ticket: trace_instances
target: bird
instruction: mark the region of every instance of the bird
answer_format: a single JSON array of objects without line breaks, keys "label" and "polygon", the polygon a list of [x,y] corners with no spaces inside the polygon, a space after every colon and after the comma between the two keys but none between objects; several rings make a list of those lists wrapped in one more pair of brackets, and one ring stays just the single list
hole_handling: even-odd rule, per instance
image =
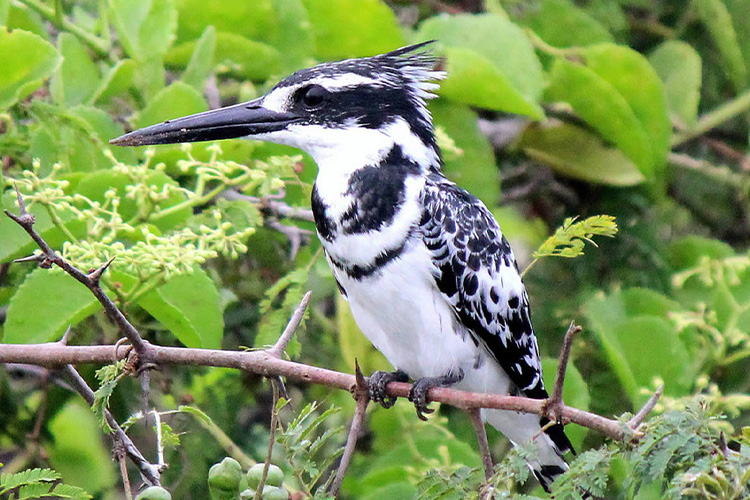
[{"label": "bird", "polygon": [[[369,379],[370,398],[387,408],[395,401],[385,393],[390,381],[414,381],[409,396],[421,419],[429,412],[427,394],[432,387],[449,387],[476,392],[517,395],[546,400],[537,340],[532,326],[529,300],[512,248],[486,204],[445,177],[441,170],[443,163],[427,102],[435,93],[445,75],[427,41],[375,56],[324,63],[297,71],[274,86],[267,94],[254,100],[172,120],[131,132],[111,141],[116,146],[136,146],[214,140],[240,137],[289,145],[309,153],[319,168],[310,199],[317,233],[341,294],[348,302],[359,329],[396,369],[392,372],[375,371]],[[545,417],[513,411],[482,409],[482,418],[517,445],[531,441],[535,452],[527,463],[545,490],[569,468],[563,454],[574,450],[561,423],[552,423]]]}]

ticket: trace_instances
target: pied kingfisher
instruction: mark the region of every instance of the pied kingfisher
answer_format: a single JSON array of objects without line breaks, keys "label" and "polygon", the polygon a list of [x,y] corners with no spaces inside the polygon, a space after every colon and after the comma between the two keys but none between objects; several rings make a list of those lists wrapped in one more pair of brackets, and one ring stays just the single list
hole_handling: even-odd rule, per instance
[{"label": "pied kingfisher", "polygon": [[[312,194],[312,205],[318,234],[330,267],[360,329],[397,370],[393,373],[375,372],[369,381],[372,398],[387,407],[394,403],[384,394],[387,382],[415,380],[410,397],[420,417],[427,410],[427,391],[434,386],[452,386],[469,391],[520,395],[540,399],[549,397],[543,385],[537,342],[531,325],[529,301],[512,250],[495,219],[482,202],[444,177],[441,171],[442,161],[426,102],[445,73],[435,70],[437,59],[418,44],[377,56],[323,64],[296,72],[276,85],[268,94],[252,101],[173,120],[132,132],[112,141],[116,145],[135,146],[244,137],[294,146],[312,155],[319,170]],[[528,464],[545,488],[568,467],[561,455],[572,447],[560,424],[549,426],[547,420],[531,414],[484,409],[481,416],[516,444],[533,440],[538,454]]]}]

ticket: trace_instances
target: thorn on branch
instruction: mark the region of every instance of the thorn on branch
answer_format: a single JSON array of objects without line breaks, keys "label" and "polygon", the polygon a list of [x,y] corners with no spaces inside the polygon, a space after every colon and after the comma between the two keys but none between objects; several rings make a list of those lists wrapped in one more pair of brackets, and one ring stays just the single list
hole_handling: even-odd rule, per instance
[{"label": "thorn on branch", "polygon": [[559,358],[556,376],[552,394],[543,404],[543,409],[547,418],[551,421],[557,423],[562,423],[562,416],[563,398],[562,396],[565,378],[573,341],[575,336],[583,329],[572,321],[565,335]]},{"label": "thorn on branch", "polygon": [[20,215],[17,216],[5,210],[6,215],[22,227],[42,251],[42,255],[39,259],[41,267],[48,268],[55,264],[69,275],[87,287],[102,305],[106,313],[117,326],[121,333],[126,336],[143,360],[149,360],[153,357],[151,347],[141,338],[137,329],[131,324],[113,301],[109,298],[100,285],[99,278],[106,268],[111,264],[111,260],[103,266],[89,274],[83,272],[54,251],[40,234],[33,227],[35,217],[27,212],[21,193],[16,183],[15,187],[18,200]]},{"label": "thorn on branch", "polygon": [[[47,259],[45,255],[41,253],[37,253],[26,257],[16,259],[11,262],[15,263],[34,262],[38,262],[41,267],[46,267],[41,263]],[[6,210],[6,214],[13,218],[11,214],[10,215]]]},{"label": "thorn on branch", "polygon": [[63,346],[67,345],[72,335],[72,325],[69,324],[61,339],[57,342]]},{"label": "thorn on branch", "polygon": [[643,422],[648,414],[652,411],[663,392],[664,384],[661,384],[656,390],[643,407],[628,421],[628,425],[636,432]]},{"label": "thorn on branch", "polygon": [[114,255],[113,257],[103,264],[98,268],[90,272],[87,277],[91,282],[93,286],[98,286],[102,275],[115,259]]}]

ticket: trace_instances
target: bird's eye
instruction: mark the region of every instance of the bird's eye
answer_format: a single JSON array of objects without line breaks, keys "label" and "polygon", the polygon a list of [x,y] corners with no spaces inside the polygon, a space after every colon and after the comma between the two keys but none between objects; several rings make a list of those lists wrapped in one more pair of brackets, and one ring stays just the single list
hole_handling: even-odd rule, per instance
[{"label": "bird's eye", "polygon": [[304,106],[309,109],[314,109],[320,107],[325,101],[328,91],[319,85],[312,85],[301,90],[300,97],[301,101]]}]

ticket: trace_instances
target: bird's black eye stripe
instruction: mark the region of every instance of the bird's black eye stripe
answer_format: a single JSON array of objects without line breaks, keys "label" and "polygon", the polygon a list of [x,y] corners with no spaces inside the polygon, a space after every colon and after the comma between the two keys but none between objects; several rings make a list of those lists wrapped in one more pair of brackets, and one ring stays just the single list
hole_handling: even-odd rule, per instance
[{"label": "bird's black eye stripe", "polygon": [[308,109],[315,109],[320,107],[324,104],[329,93],[326,89],[319,85],[311,85],[300,89],[297,93],[297,101],[302,103],[303,106]]}]

